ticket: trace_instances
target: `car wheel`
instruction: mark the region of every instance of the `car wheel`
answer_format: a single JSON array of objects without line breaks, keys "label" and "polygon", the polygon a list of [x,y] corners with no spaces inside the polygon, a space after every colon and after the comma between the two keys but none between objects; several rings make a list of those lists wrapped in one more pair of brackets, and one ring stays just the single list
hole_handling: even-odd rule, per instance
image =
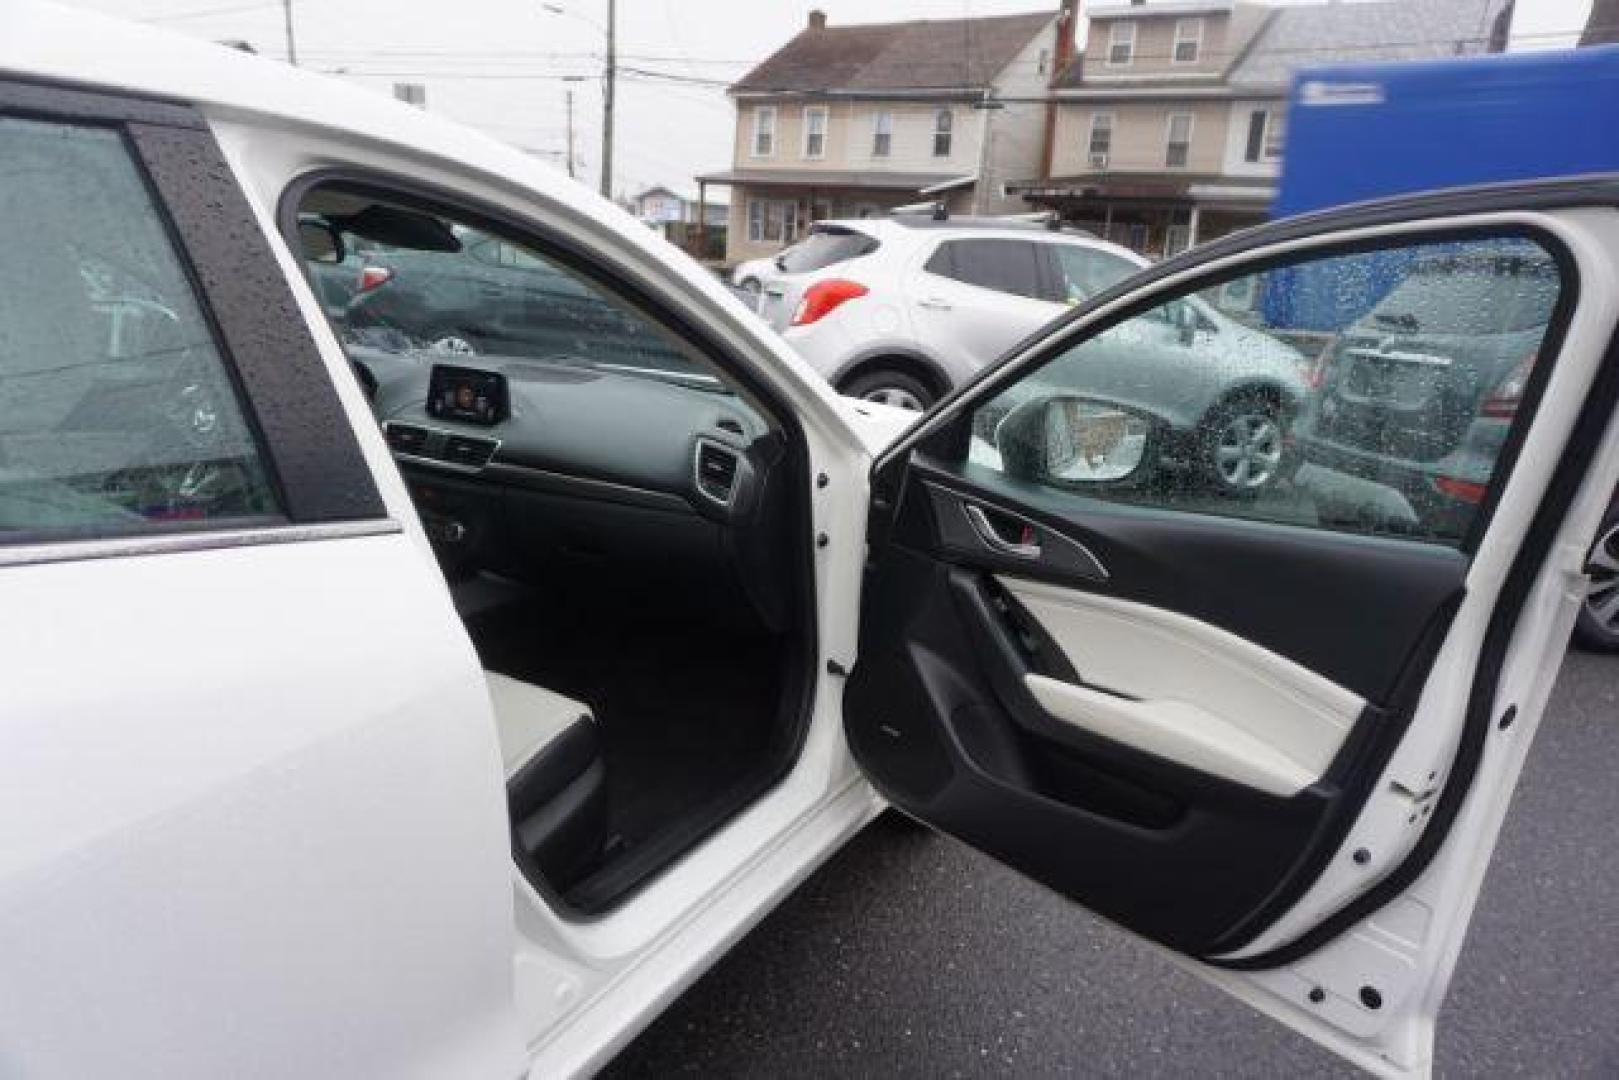
[{"label": "car wheel", "polygon": [[1619,514],[1611,514],[1604,523],[1589,557],[1587,568],[1592,584],[1577,621],[1575,636],[1577,643],[1589,650],[1605,652],[1619,652]]},{"label": "car wheel", "polygon": [[1280,410],[1272,399],[1262,394],[1241,394],[1229,398],[1213,411],[1205,422],[1203,440],[1204,471],[1213,487],[1222,494],[1230,496],[1254,496],[1270,488],[1284,474],[1285,438]]},{"label": "car wheel", "polygon": [[469,336],[455,330],[448,330],[426,336],[427,348],[431,351],[460,355],[477,355],[479,350]]},{"label": "car wheel", "polygon": [[739,283],[738,287],[756,300],[762,289],[761,283],[756,279],[752,278],[748,278]]},{"label": "car wheel", "polygon": [[841,392],[847,396],[917,412],[926,411],[938,397],[922,380],[904,371],[884,368],[864,373],[847,383]]}]

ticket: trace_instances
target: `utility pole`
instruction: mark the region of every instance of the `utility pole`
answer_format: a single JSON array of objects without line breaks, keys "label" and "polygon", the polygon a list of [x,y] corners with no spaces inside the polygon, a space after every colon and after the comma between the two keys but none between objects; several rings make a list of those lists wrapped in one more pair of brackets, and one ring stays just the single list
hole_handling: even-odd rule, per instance
[{"label": "utility pole", "polygon": [[603,137],[600,194],[611,201],[613,195],[613,150],[614,128],[614,102],[616,83],[616,0],[607,0],[606,47],[603,122]]},{"label": "utility pole", "polygon": [[567,171],[570,179],[576,178],[574,146],[574,91],[570,86],[565,92],[567,123]]},{"label": "utility pole", "polygon": [[293,0],[282,0],[284,16],[286,43],[289,64],[294,67],[298,66],[295,38],[293,11]]}]

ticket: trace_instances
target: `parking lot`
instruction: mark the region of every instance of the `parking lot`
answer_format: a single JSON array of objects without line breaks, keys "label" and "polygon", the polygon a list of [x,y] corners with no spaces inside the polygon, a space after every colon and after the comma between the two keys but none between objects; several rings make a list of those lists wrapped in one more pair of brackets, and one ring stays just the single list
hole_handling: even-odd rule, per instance
[{"label": "parking lot", "polygon": [[[1332,1056],[1211,990],[1148,948],[961,846],[891,817],[882,819],[817,874],[687,993],[606,1071],[612,1077],[661,1076],[676,1072],[713,1076],[1234,1075],[1355,1075]],[[1570,653],[1500,843],[1441,1023],[1436,1072],[1442,1076],[1612,1076],[1619,1071],[1619,904],[1619,782],[1619,658]]]}]

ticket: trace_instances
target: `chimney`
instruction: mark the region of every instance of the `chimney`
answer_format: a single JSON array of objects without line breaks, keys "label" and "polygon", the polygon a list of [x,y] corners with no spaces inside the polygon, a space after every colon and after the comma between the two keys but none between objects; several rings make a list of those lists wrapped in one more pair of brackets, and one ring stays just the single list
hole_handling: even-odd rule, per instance
[{"label": "chimney", "polygon": [[827,23],[827,17],[825,11],[818,9],[812,9],[808,14],[808,29],[813,30],[822,30],[826,29]]},{"label": "chimney", "polygon": [[1074,54],[1075,43],[1081,12],[1082,0],[1061,0],[1056,28],[1056,38],[1051,71],[1053,78],[1065,67]]}]

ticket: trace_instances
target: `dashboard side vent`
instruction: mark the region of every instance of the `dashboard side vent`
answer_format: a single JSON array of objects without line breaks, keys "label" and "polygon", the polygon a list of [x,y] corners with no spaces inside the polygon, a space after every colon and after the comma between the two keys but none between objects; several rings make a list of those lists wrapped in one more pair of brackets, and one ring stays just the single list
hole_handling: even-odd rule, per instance
[{"label": "dashboard side vent", "polygon": [[385,430],[386,440],[390,448],[396,452],[414,455],[422,455],[427,445],[430,432],[424,428],[406,424],[388,423]]},{"label": "dashboard side vent", "polygon": [[489,463],[493,457],[499,445],[496,441],[479,438],[456,435],[451,435],[446,440],[440,457],[448,463],[480,469]]},{"label": "dashboard side vent", "polygon": [[740,465],[739,451],[705,439],[698,439],[695,458],[695,484],[701,494],[722,505],[729,505],[733,497]]}]

